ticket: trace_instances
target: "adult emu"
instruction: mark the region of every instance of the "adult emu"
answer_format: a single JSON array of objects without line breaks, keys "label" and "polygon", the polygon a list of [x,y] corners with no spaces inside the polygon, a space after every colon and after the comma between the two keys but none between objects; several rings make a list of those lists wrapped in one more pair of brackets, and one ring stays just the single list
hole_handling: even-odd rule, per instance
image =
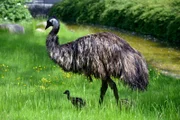
[{"label": "adult emu", "polygon": [[119,37],[114,34],[107,32],[100,33],[88,35],[77,39],[77,40],[66,44],[60,45],[58,41],[58,37],[57,34],[59,30],[60,25],[57,19],[53,18],[47,20],[46,30],[49,26],[53,27],[46,39],[46,46],[51,59],[55,62],[66,71],[71,71],[75,73],[83,73],[87,76],[92,80],[91,75],[95,76],[96,78],[100,78],[102,81],[102,86],[101,86],[99,103],[103,103],[103,98],[109,85],[113,91],[117,104],[119,99],[118,92],[115,82],[111,79],[112,75],[113,77],[121,79],[133,89],[137,88],[141,90],[145,90],[148,84],[148,72],[147,65],[144,59],[138,51],[134,49],[125,41]]}]

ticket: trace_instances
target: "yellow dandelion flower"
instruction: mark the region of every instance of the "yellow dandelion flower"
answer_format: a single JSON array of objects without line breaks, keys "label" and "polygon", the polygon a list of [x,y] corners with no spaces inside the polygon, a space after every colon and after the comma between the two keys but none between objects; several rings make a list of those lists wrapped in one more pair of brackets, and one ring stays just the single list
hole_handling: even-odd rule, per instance
[{"label": "yellow dandelion flower", "polygon": [[47,83],[49,81],[47,79],[43,77],[41,80],[43,83]]},{"label": "yellow dandelion flower", "polygon": [[70,73],[66,73],[66,77],[69,78],[71,77],[71,74]]},{"label": "yellow dandelion flower", "polygon": [[4,79],[4,75],[2,75],[1,78]]},{"label": "yellow dandelion flower", "polygon": [[41,87],[40,85],[40,89],[45,90],[46,88],[46,87],[42,85]]}]

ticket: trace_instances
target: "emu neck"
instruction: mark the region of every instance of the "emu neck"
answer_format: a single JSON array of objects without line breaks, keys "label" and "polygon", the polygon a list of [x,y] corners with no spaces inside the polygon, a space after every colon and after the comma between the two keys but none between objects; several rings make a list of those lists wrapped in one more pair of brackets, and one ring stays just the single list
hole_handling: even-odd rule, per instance
[{"label": "emu neck", "polygon": [[[58,41],[58,37],[57,35],[59,28],[60,27],[55,28],[57,27],[53,27],[53,28],[49,34],[46,40],[46,45],[49,55],[51,59],[65,70],[67,71],[71,70],[72,66],[70,65],[72,65],[72,61],[73,51],[68,49],[73,48],[69,45],[60,45]],[[68,47],[69,46],[71,47]]]},{"label": "emu neck", "polygon": [[51,53],[52,52],[56,52],[56,50],[57,50],[59,45],[58,38],[55,34],[53,34],[49,33],[49,34],[46,41],[46,46],[49,52]]},{"label": "emu neck", "polygon": [[53,28],[49,34],[53,35],[57,35],[57,34],[59,30],[59,26],[53,26]]},{"label": "emu neck", "polygon": [[59,30],[59,26],[57,27],[53,27],[53,28],[49,34],[46,40],[46,46],[49,54],[52,60],[53,59],[55,62],[58,56],[56,55],[55,54],[55,53],[59,53],[60,49],[60,44],[59,46],[58,38],[57,34]]},{"label": "emu neck", "polygon": [[70,100],[70,94],[67,94],[67,99]]},{"label": "emu neck", "polygon": [[59,44],[58,41],[58,39],[57,34],[59,30],[59,26],[53,26],[53,27],[48,36],[46,41],[46,45],[49,52],[54,52],[51,50],[55,50]]}]

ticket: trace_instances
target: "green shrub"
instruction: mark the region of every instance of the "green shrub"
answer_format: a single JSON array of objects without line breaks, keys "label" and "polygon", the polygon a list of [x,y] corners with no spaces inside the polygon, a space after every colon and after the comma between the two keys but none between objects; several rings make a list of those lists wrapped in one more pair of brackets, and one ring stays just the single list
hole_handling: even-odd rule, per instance
[{"label": "green shrub", "polygon": [[[99,23],[99,18],[101,14],[104,10],[105,8],[104,1],[102,0],[87,0],[89,1],[76,0],[70,1],[72,0],[65,0],[63,1],[58,3],[54,5],[50,11],[50,15],[53,16],[55,15],[57,17],[62,19],[60,20],[67,21],[71,21],[81,23]],[[66,7],[66,9],[63,8]]]},{"label": "green shrub", "polygon": [[77,17],[76,22],[81,23],[83,22],[84,23],[99,24],[100,23],[100,19],[99,19],[101,15],[102,12],[104,11],[105,7],[104,1],[100,0],[87,0],[89,1],[81,2],[81,4],[79,4],[80,11],[80,15]]},{"label": "green shrub", "polygon": [[128,30],[133,31],[144,34],[151,35],[158,38],[162,41],[166,43],[175,44],[180,44],[180,19],[179,15],[180,11],[180,4],[179,0],[146,0],[148,1],[140,0],[135,1],[133,0],[125,1],[127,0],[72,0],[64,0],[59,3],[53,6],[50,12],[49,16],[55,15],[63,21],[67,21],[80,23],[93,24],[97,24],[115,27]]},{"label": "green shrub", "polygon": [[4,21],[4,20],[17,22],[18,21],[23,20],[27,20],[31,18],[31,16],[28,10],[24,4],[24,0],[5,0],[7,1],[3,1],[0,5],[0,19]]},{"label": "green shrub", "polygon": [[[169,38],[168,40],[172,40],[168,42],[172,42],[171,41],[174,43],[180,44],[180,19],[180,15],[178,16],[176,16],[175,20],[171,21],[167,28],[168,28],[167,35]],[[177,37],[179,40],[179,41],[176,41]]]}]

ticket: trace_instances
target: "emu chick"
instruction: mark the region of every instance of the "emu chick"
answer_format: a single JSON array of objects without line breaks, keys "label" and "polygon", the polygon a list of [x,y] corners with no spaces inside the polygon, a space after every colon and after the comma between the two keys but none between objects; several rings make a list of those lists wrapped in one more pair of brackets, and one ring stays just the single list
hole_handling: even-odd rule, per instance
[{"label": "emu chick", "polygon": [[72,97],[70,96],[70,92],[71,91],[67,90],[63,93],[67,95],[67,99],[70,100],[73,105],[78,108],[81,108],[86,105],[86,103],[82,98],[76,97]]}]

